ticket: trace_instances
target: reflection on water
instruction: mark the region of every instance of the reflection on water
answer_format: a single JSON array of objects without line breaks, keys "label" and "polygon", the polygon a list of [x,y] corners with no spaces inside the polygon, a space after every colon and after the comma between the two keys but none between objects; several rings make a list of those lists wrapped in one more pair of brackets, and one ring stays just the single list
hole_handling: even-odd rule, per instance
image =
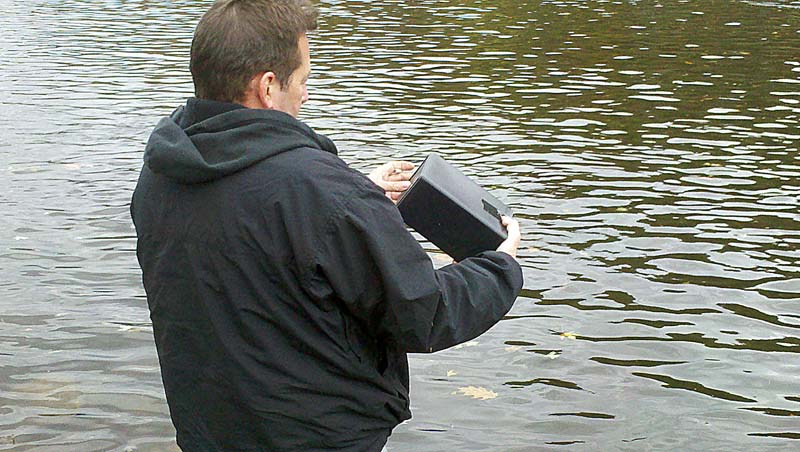
[{"label": "reflection on water", "polygon": [[[442,353],[412,357],[413,420],[398,428],[390,443],[393,451],[577,449],[592,450],[739,450],[796,448],[800,437],[800,333],[800,115],[800,3],[788,1],[619,2],[483,0],[357,1],[325,0],[321,28],[312,38],[313,77],[303,119],[338,142],[344,158],[361,170],[390,157],[420,161],[428,151],[441,152],[513,206],[524,227],[525,290],[508,317],[482,338]],[[127,208],[149,128],[191,93],[187,56],[193,26],[210,2],[13,1],[0,0],[0,93],[0,115],[6,128],[0,137],[0,272],[0,386],[0,451],[177,451],[164,399]],[[464,397],[464,387],[484,388],[497,396],[484,400]],[[441,256],[426,242],[436,262]]]}]

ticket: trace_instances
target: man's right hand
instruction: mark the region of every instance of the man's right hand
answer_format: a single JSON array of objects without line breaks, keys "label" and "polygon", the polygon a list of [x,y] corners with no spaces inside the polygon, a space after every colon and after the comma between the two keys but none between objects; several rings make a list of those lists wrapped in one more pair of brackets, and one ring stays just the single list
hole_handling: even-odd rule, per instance
[{"label": "man's right hand", "polygon": [[412,163],[404,161],[390,161],[374,169],[367,177],[385,191],[387,197],[395,203],[410,186],[409,180],[412,175],[415,167]]},{"label": "man's right hand", "polygon": [[511,217],[501,216],[502,225],[506,227],[508,235],[506,240],[504,241],[498,246],[497,251],[504,252],[510,255],[516,259],[517,249],[519,246],[521,238],[521,234],[518,222]]}]

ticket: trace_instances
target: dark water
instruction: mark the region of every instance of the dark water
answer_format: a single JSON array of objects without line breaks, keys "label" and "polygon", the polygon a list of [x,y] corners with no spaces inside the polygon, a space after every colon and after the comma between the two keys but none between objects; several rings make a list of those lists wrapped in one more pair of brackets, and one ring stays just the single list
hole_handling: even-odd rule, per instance
[{"label": "dark water", "polygon": [[[312,38],[313,77],[303,119],[338,142],[344,159],[365,170],[388,158],[420,160],[429,150],[441,152],[513,206],[524,227],[525,290],[508,317],[480,339],[438,354],[412,356],[413,420],[399,427],[390,441],[390,451],[673,450],[800,450],[800,1],[619,1],[404,0],[323,1],[320,31]],[[134,251],[135,240],[127,209],[149,129],[192,92],[186,60],[193,27],[209,2],[0,0],[0,417],[0,451],[176,451]],[[445,260],[428,244],[436,263]]]}]

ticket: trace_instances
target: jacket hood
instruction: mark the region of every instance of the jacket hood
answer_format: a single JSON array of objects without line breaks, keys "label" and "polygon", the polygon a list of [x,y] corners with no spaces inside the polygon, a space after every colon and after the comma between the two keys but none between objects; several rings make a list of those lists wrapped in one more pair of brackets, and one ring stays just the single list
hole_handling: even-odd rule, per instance
[{"label": "jacket hood", "polygon": [[151,135],[145,149],[144,158],[145,164],[151,171],[184,184],[208,182],[224,177],[278,154],[300,148],[317,149],[337,154],[336,146],[327,137],[317,134],[309,127],[288,114],[273,110],[248,109],[239,105],[192,98],[171,115],[160,120]]}]

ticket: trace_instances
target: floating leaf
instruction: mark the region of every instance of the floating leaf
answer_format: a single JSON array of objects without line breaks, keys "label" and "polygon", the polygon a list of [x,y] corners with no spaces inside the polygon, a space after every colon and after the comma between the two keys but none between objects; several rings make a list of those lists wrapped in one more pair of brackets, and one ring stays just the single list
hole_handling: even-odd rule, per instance
[{"label": "floating leaf", "polygon": [[577,335],[575,333],[569,332],[564,332],[560,333],[561,340],[566,339],[575,340],[577,339]]},{"label": "floating leaf", "polygon": [[522,349],[522,347],[517,345],[510,345],[505,348],[505,351],[510,352],[515,352],[521,349]]},{"label": "floating leaf", "polygon": [[474,399],[487,400],[496,398],[498,394],[492,391],[482,387],[467,386],[469,387],[463,387],[458,389],[458,393],[474,398]]},{"label": "floating leaf", "polygon": [[549,353],[546,356],[547,358],[554,359],[558,358],[560,355],[560,354],[554,351]]},{"label": "floating leaf", "polygon": [[458,375],[458,372],[457,372],[453,370],[448,370],[447,373],[447,377],[450,377]]}]

